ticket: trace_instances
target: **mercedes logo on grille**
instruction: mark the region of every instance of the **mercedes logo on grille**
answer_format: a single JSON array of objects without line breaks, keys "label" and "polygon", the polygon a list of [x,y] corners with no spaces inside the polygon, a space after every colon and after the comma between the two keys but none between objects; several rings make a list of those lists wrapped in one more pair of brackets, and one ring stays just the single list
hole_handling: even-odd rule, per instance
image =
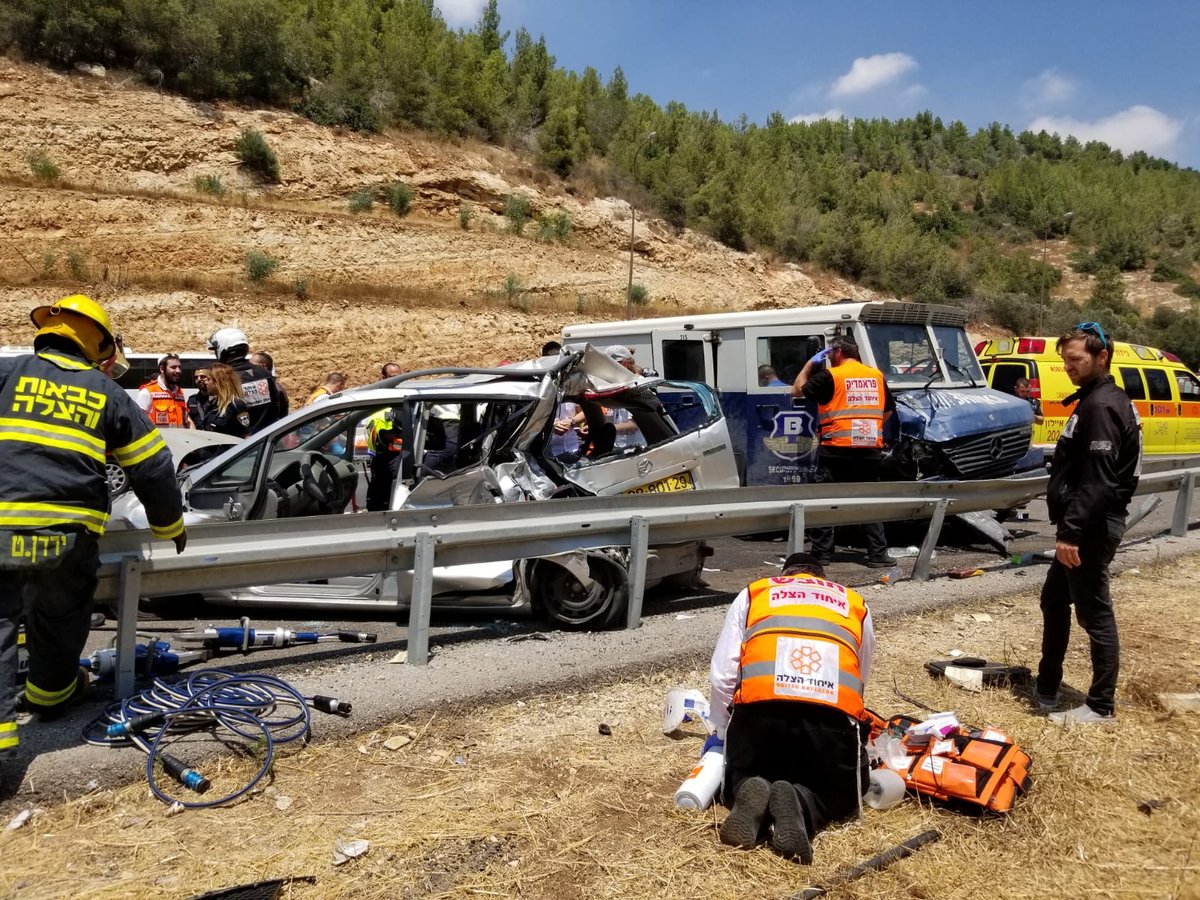
[{"label": "mercedes logo on grille", "polygon": [[991,441],[989,445],[989,456],[992,461],[999,461],[1003,454],[1003,441],[1000,436],[996,436]]}]

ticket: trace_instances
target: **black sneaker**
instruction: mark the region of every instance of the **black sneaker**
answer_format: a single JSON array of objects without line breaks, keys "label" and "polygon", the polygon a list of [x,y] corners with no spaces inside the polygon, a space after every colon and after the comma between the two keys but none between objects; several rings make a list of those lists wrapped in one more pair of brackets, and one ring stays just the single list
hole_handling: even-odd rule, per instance
[{"label": "black sneaker", "polygon": [[813,847],[807,833],[806,822],[798,796],[793,785],[785,781],[776,781],[770,785],[769,800],[769,808],[774,824],[774,828],[771,840],[772,849],[786,859],[798,859],[803,865],[810,865],[813,860]]},{"label": "black sneaker", "polygon": [[735,801],[730,813],[722,823],[719,829],[720,838],[723,843],[744,849],[751,849],[756,846],[769,801],[771,787],[765,779],[757,776],[746,779],[738,788]]},{"label": "black sneaker", "polygon": [[897,565],[897,560],[887,555],[875,557],[868,557],[865,562],[866,566],[872,568],[888,568]]}]

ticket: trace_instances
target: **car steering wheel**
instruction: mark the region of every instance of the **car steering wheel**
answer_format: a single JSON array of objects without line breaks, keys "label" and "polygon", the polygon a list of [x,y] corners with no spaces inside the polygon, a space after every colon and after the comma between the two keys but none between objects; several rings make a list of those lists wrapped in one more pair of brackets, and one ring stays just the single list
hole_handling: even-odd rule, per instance
[{"label": "car steering wheel", "polygon": [[345,500],[343,485],[333,464],[323,454],[310,450],[301,456],[299,469],[302,479],[303,490],[324,509],[333,510]]}]

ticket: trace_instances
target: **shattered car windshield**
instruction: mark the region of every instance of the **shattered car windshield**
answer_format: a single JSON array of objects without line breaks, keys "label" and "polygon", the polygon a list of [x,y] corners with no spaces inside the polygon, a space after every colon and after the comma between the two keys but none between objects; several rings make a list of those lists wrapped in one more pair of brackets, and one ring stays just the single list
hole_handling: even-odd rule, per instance
[{"label": "shattered car windshield", "polygon": [[[893,387],[921,386],[933,379],[937,382],[945,381],[966,385],[982,383],[983,377],[964,330],[959,327],[933,327],[933,339],[928,327],[922,324],[872,323],[865,325],[876,366],[884,373],[889,385]],[[940,363],[934,343],[935,337],[944,355],[945,367]]]}]

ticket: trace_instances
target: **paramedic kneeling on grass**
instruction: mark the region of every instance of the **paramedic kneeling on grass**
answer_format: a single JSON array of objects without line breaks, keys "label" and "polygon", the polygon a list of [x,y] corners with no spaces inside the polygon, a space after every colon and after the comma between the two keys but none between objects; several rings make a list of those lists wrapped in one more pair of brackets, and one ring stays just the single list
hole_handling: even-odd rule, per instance
[{"label": "paramedic kneeling on grass", "polygon": [[772,824],[771,847],[782,856],[812,863],[812,837],[829,823],[857,810],[868,781],[862,690],[870,671],[875,641],[870,613],[862,597],[855,591],[825,579],[823,567],[810,555],[796,552],[786,559],[781,576],[764,578],[749,585],[732,601],[711,662],[711,719],[716,731],[705,750],[724,742],[725,774],[722,797],[732,810],[719,829],[722,842],[747,849],[753,847]]},{"label": "paramedic kneeling on grass", "polygon": [[1118,633],[1110,594],[1109,565],[1124,533],[1127,507],[1139,480],[1141,457],[1141,423],[1131,401],[1109,373],[1113,346],[1097,322],[1079,324],[1057,340],[1057,348],[1071,382],[1080,388],[1063,403],[1078,402],[1056,445],[1046,497],[1049,517],[1056,526],[1056,552],[1041,593],[1043,620],[1042,654],[1036,684],[1037,705],[1048,710],[1058,705],[1064,660],[1069,641],[1071,608],[1089,637],[1093,675],[1084,705],[1050,716],[1057,724],[1102,722],[1113,718],[1119,661]]}]

